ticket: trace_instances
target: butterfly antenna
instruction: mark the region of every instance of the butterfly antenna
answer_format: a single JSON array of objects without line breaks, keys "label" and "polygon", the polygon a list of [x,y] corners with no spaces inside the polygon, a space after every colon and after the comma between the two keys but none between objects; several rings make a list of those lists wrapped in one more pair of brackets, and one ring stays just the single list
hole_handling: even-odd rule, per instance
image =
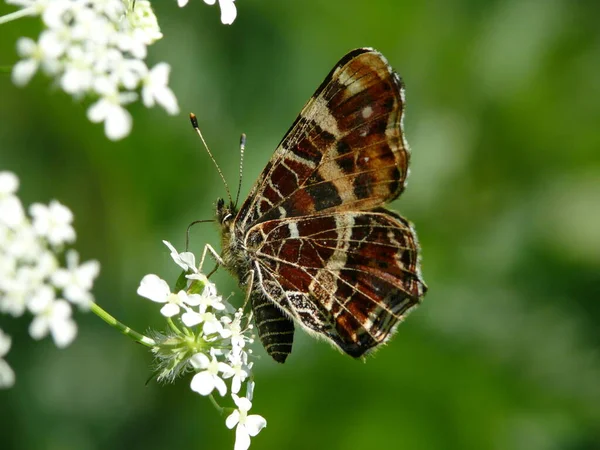
[{"label": "butterfly antenna", "polygon": [[246,134],[242,133],[240,139],[240,155],[239,176],[238,187],[237,191],[235,204],[235,208],[237,208],[237,206],[240,194],[242,182],[243,171],[243,167],[244,153],[246,142]]},{"label": "butterfly antenna", "polygon": [[224,184],[229,200],[230,204],[233,204],[231,193],[227,183],[223,174],[221,170],[209,148],[206,143],[204,138],[199,128],[197,118],[194,113],[190,113],[190,120],[193,127],[199,136],[205,148],[217,170]]},{"label": "butterfly antenna", "polygon": [[186,253],[188,251],[189,247],[190,235],[190,231],[192,227],[193,226],[200,223],[206,223],[215,222],[215,220],[213,219],[207,219],[205,220],[198,220],[194,221],[190,224],[188,226],[186,230],[185,249]]}]

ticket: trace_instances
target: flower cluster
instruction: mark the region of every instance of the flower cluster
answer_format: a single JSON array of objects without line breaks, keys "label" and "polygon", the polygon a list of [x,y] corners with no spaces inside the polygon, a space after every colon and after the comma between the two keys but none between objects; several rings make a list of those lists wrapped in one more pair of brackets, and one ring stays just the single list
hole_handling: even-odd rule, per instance
[{"label": "flower cluster", "polygon": [[[258,434],[266,425],[265,419],[258,415],[249,415],[254,386],[252,375],[251,351],[246,346],[253,341],[252,328],[243,314],[243,309],[236,310],[216,292],[215,286],[196,268],[194,255],[189,252],[178,253],[172,245],[165,241],[170,250],[173,259],[183,270],[173,293],[165,281],[153,274],[146,275],[142,280],[138,289],[138,294],[162,305],[160,312],[166,317],[170,328],[169,333],[154,336],[155,345],[153,349],[157,360],[158,380],[171,380],[190,369],[195,372],[191,382],[191,389],[201,395],[212,396],[215,391],[222,397],[229,393],[236,406],[226,420],[226,426],[230,428],[236,427],[236,439],[235,450],[246,450],[250,444],[250,437]],[[245,384],[245,397],[238,396]]]},{"label": "flower cluster", "polygon": [[[0,313],[20,317],[27,311],[34,316],[29,328],[30,335],[35,339],[41,339],[50,334],[58,347],[65,347],[73,341],[78,330],[72,316],[72,304],[87,311],[93,299],[90,290],[99,270],[99,262],[89,261],[80,265],[76,250],[68,250],[65,255],[66,267],[61,267],[59,258],[62,254],[65,245],[75,242],[75,232],[71,224],[74,217],[68,208],[56,201],[52,201],[49,205],[33,204],[29,209],[31,218],[27,216],[20,200],[16,195],[19,180],[12,172],[0,172]],[[0,387],[9,387],[14,381],[14,374],[4,360],[0,360]],[[8,352],[11,344],[10,338],[0,330],[0,358]]]},{"label": "flower cluster", "polygon": [[[233,23],[237,15],[237,10],[235,5],[234,0],[218,0],[220,6],[221,12],[221,22],[226,25],[229,25]],[[183,8],[190,0],[178,0],[178,5]],[[209,5],[214,5],[217,0],[204,0],[205,3]]]},{"label": "flower cluster", "polygon": [[121,139],[130,133],[132,125],[131,114],[122,106],[137,100],[140,90],[144,106],[151,107],[158,103],[170,114],[177,114],[179,109],[176,97],[168,86],[170,67],[167,63],[159,63],[151,69],[145,64],[148,46],[163,37],[156,18],[148,0],[137,0],[133,8],[133,0],[6,0],[21,7],[20,15],[40,16],[45,27],[37,41],[27,37],[20,38],[17,42],[17,52],[22,59],[14,66],[12,73],[13,82],[20,86],[26,85],[39,69],[53,78],[62,90],[76,98],[88,97],[95,100],[86,113],[92,122],[104,122],[105,135],[112,140]]}]

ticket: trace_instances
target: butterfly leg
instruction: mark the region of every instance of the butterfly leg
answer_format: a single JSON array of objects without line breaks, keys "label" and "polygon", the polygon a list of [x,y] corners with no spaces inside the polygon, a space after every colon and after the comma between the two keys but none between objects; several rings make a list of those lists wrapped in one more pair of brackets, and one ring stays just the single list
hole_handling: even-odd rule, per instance
[{"label": "butterfly leg", "polygon": [[[251,270],[249,274],[249,278],[247,282],[246,296],[242,307],[242,311],[245,311],[247,307],[251,297],[254,281],[254,277],[255,271]],[[253,310],[251,309],[249,314],[248,317],[248,322],[252,322],[251,321],[253,317]]]},{"label": "butterfly leg", "polygon": [[[205,244],[200,263],[198,268],[199,272],[201,272],[207,252],[207,251],[211,253],[211,254],[215,259],[218,265],[223,265],[224,267],[225,263],[220,256],[214,249],[210,244]],[[216,269],[216,268],[211,272],[212,275]]]}]

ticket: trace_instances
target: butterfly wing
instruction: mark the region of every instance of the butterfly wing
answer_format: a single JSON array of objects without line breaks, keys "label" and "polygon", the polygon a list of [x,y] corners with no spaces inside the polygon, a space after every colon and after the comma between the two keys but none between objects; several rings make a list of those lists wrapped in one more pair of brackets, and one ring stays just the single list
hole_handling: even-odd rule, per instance
[{"label": "butterfly wing", "polygon": [[281,309],[285,315],[294,320],[309,332],[328,339],[349,355],[359,357],[386,340],[410,309],[419,303],[426,290],[420,274],[417,238],[412,226],[404,219],[382,208],[372,212],[344,212],[306,217],[280,219],[259,223],[249,230],[246,242],[251,244],[250,250],[257,262],[257,269],[265,295]]},{"label": "butterfly wing", "polygon": [[404,93],[402,82],[381,54],[373,49],[361,48],[350,52],[340,60],[304,108],[276,150],[271,160],[258,179],[249,196],[240,209],[236,221],[240,229],[247,229],[255,223],[286,217],[294,217],[324,212],[372,209],[397,197],[403,191],[408,169],[409,156],[408,147],[403,137],[402,124]]}]

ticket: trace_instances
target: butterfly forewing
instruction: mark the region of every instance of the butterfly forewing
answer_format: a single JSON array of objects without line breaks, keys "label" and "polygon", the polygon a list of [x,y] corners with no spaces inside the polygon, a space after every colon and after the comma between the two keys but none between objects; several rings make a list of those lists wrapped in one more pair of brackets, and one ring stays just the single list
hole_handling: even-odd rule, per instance
[{"label": "butterfly forewing", "polygon": [[370,209],[396,198],[403,189],[409,158],[401,127],[403,108],[403,87],[399,78],[392,70],[381,54],[370,49],[358,49],[349,53],[338,63],[306,105],[276,150],[271,161],[260,176],[238,215],[241,226],[247,229],[254,223],[278,218],[308,215],[317,212]]},{"label": "butterfly forewing", "polygon": [[232,222],[222,222],[223,258],[228,268],[239,277],[242,285],[248,284],[259,336],[268,353],[278,362],[284,362],[291,349],[295,322],[312,334],[327,339],[347,354],[357,358],[387,340],[406,313],[421,300],[427,288],[420,277],[418,246],[415,232],[407,220],[381,207],[403,191],[408,170],[409,154],[402,130],[404,95],[402,82],[381,54],[372,49],[362,48],[350,52],[340,60],[305,106],[277,149]]}]

